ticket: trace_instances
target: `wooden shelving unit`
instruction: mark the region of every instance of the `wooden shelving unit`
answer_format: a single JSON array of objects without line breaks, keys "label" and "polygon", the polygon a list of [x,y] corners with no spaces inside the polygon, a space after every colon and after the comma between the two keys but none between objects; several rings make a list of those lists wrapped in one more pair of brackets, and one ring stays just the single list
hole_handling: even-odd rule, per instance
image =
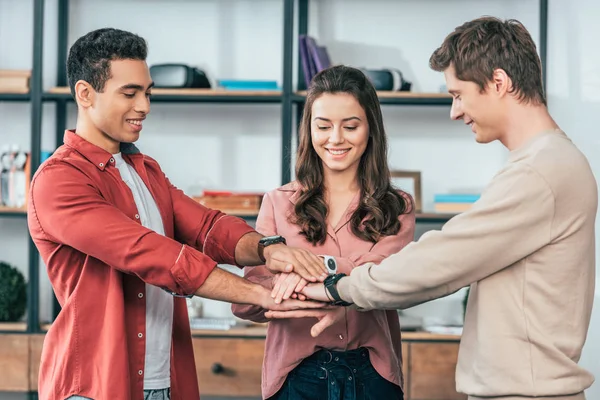
[{"label": "wooden shelving unit", "polygon": [[[167,102],[216,103],[280,103],[282,100],[282,91],[255,91],[212,89],[178,89],[152,88],[151,102]],[[53,101],[60,100],[73,101],[69,87],[54,87],[45,92],[43,96],[44,101]]]},{"label": "wooden shelving unit", "polygon": [[[449,94],[441,93],[425,93],[409,92],[387,91],[378,91],[377,93],[381,104],[386,105],[428,105],[432,106],[434,105],[447,106],[452,104],[452,98]],[[306,91],[298,91],[293,95],[292,100],[295,102],[304,102],[306,94]]]},{"label": "wooden shelving unit", "polygon": [[0,217],[26,217],[27,213],[27,212],[26,208],[16,208],[0,206]]}]

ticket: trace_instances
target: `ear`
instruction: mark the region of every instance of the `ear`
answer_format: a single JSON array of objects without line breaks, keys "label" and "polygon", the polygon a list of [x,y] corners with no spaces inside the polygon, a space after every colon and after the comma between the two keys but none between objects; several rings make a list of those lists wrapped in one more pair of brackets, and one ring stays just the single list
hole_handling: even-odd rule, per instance
[{"label": "ear", "polygon": [[96,93],[92,86],[87,82],[83,80],[78,80],[75,85],[75,95],[77,104],[85,108],[93,106],[95,99]]},{"label": "ear", "polygon": [[512,86],[512,82],[510,78],[507,74],[503,69],[498,68],[494,70],[490,84],[491,88],[494,93],[500,97],[502,97],[511,92]]}]

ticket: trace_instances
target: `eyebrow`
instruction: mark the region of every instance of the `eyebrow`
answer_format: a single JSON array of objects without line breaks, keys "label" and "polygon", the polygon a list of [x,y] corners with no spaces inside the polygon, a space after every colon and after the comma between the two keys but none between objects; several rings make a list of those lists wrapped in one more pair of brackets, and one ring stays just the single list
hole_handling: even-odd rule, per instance
[{"label": "eyebrow", "polygon": [[[350,117],[342,119],[342,122],[346,122],[352,120],[356,120],[361,121],[361,119],[355,116],[351,116],[353,117]],[[316,117],[312,120],[322,120],[327,122],[331,122],[331,120],[323,117]]]},{"label": "eyebrow", "polygon": [[154,82],[153,82],[146,88],[145,89],[142,85],[136,84],[127,84],[120,87],[120,90],[132,90],[130,89],[144,91],[149,89],[153,87],[154,86]]},{"label": "eyebrow", "polygon": [[449,93],[452,95],[456,95],[460,93],[458,90],[448,90],[448,94]]}]

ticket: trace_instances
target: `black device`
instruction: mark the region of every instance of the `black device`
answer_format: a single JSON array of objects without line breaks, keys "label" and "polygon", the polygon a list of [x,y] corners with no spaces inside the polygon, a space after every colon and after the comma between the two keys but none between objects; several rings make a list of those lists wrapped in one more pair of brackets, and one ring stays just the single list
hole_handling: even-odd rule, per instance
[{"label": "black device", "polygon": [[258,243],[258,254],[260,258],[264,263],[266,260],[264,257],[264,248],[271,245],[281,243],[286,244],[286,242],[285,238],[279,235],[274,235],[276,236],[269,236],[261,238]]},{"label": "black device", "polygon": [[324,281],[324,285],[326,289],[333,299],[332,304],[338,306],[349,306],[353,303],[349,303],[341,299],[338,292],[336,287],[337,283],[342,277],[347,276],[343,273],[337,273],[339,274],[329,275]]},{"label": "black device", "polygon": [[361,68],[362,71],[372,83],[376,90],[385,91],[411,91],[412,83],[404,79],[402,73],[397,69],[390,68],[377,70],[373,69],[367,69]]},{"label": "black device", "polygon": [[174,64],[158,64],[150,66],[150,74],[154,82],[154,87],[159,88],[211,88],[211,85],[205,73],[200,69],[183,64]]}]

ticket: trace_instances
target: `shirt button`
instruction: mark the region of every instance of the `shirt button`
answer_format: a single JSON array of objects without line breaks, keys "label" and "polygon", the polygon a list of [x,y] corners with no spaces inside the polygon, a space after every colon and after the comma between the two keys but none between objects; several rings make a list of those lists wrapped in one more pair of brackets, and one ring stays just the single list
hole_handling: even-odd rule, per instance
[{"label": "shirt button", "polygon": [[350,382],[352,380],[352,376],[349,376],[348,379]]},{"label": "shirt button", "polygon": [[138,333],[138,337],[141,338],[143,337],[143,334],[142,333]]},{"label": "shirt button", "polygon": [[139,298],[143,298],[144,294],[143,296],[143,293],[139,293],[138,296]]},{"label": "shirt button", "polygon": [[99,163],[100,168],[101,167],[104,167],[104,163]]},{"label": "shirt button", "polygon": [[343,335],[340,334],[339,336],[340,340],[343,340]]},{"label": "shirt button", "polygon": [[142,375],[143,373],[142,369],[141,371],[140,369],[138,372],[139,375]]},{"label": "shirt button", "polygon": [[111,158],[110,161],[112,163],[116,162],[115,161],[114,158]]},{"label": "shirt button", "polygon": [[135,219],[139,219],[140,218],[139,214],[135,214]]}]

